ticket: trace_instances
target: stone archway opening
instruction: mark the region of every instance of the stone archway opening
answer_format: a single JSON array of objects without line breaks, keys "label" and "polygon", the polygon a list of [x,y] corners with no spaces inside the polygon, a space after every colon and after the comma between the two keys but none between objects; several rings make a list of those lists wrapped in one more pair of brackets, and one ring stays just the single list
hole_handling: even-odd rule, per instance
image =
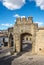
[{"label": "stone archway opening", "polygon": [[32,51],[32,35],[28,33],[25,33],[21,34],[21,51],[26,51],[24,52]]}]

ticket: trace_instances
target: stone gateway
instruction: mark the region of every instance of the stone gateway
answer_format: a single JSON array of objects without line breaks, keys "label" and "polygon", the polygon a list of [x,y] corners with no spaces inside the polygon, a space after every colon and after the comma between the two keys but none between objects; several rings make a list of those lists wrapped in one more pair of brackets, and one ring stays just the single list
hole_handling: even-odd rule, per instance
[{"label": "stone gateway", "polygon": [[14,27],[8,29],[8,35],[9,39],[8,46],[10,47],[14,46],[16,52],[22,52],[20,51],[24,52],[22,51],[26,52],[25,51],[35,54],[44,54],[44,27],[38,27],[38,24],[33,22],[33,18],[32,17],[28,17],[28,20],[26,17],[20,18],[21,17],[17,18],[15,23]]}]

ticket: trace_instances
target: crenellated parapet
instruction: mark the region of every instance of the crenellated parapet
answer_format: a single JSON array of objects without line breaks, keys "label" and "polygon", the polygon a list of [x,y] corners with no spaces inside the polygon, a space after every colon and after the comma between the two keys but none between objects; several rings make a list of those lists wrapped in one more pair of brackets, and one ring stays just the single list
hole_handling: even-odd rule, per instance
[{"label": "crenellated parapet", "polygon": [[20,18],[22,17],[18,17],[16,20],[17,25],[18,24],[20,24],[24,23],[22,24],[27,23],[33,23],[33,17],[27,17],[29,18],[24,17]]},{"label": "crenellated parapet", "polygon": [[33,23],[33,17],[28,17],[28,21],[29,23]]}]

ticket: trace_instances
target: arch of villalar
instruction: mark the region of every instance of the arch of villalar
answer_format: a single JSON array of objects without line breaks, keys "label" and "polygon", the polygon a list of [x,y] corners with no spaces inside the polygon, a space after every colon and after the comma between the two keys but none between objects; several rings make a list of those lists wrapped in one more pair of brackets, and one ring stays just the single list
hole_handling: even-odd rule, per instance
[{"label": "arch of villalar", "polygon": [[14,46],[15,50],[14,48],[15,52],[26,52],[26,51],[31,53],[34,54],[43,54],[44,56],[44,27],[42,26],[43,27],[38,27],[38,24],[33,22],[33,17],[27,17],[29,18],[24,17],[22,18],[18,17],[16,20],[15,25],[14,23],[14,27],[10,28],[8,28],[8,35],[9,39],[8,46],[10,47]]}]

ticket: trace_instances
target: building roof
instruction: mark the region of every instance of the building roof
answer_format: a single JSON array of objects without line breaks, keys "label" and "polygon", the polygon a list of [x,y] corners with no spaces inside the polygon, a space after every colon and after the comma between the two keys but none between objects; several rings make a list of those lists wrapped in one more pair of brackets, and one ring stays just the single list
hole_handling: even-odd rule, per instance
[{"label": "building roof", "polygon": [[42,26],[37,29],[41,30],[44,30],[44,26]]},{"label": "building roof", "polygon": [[8,31],[0,31],[0,37],[8,37]]}]

